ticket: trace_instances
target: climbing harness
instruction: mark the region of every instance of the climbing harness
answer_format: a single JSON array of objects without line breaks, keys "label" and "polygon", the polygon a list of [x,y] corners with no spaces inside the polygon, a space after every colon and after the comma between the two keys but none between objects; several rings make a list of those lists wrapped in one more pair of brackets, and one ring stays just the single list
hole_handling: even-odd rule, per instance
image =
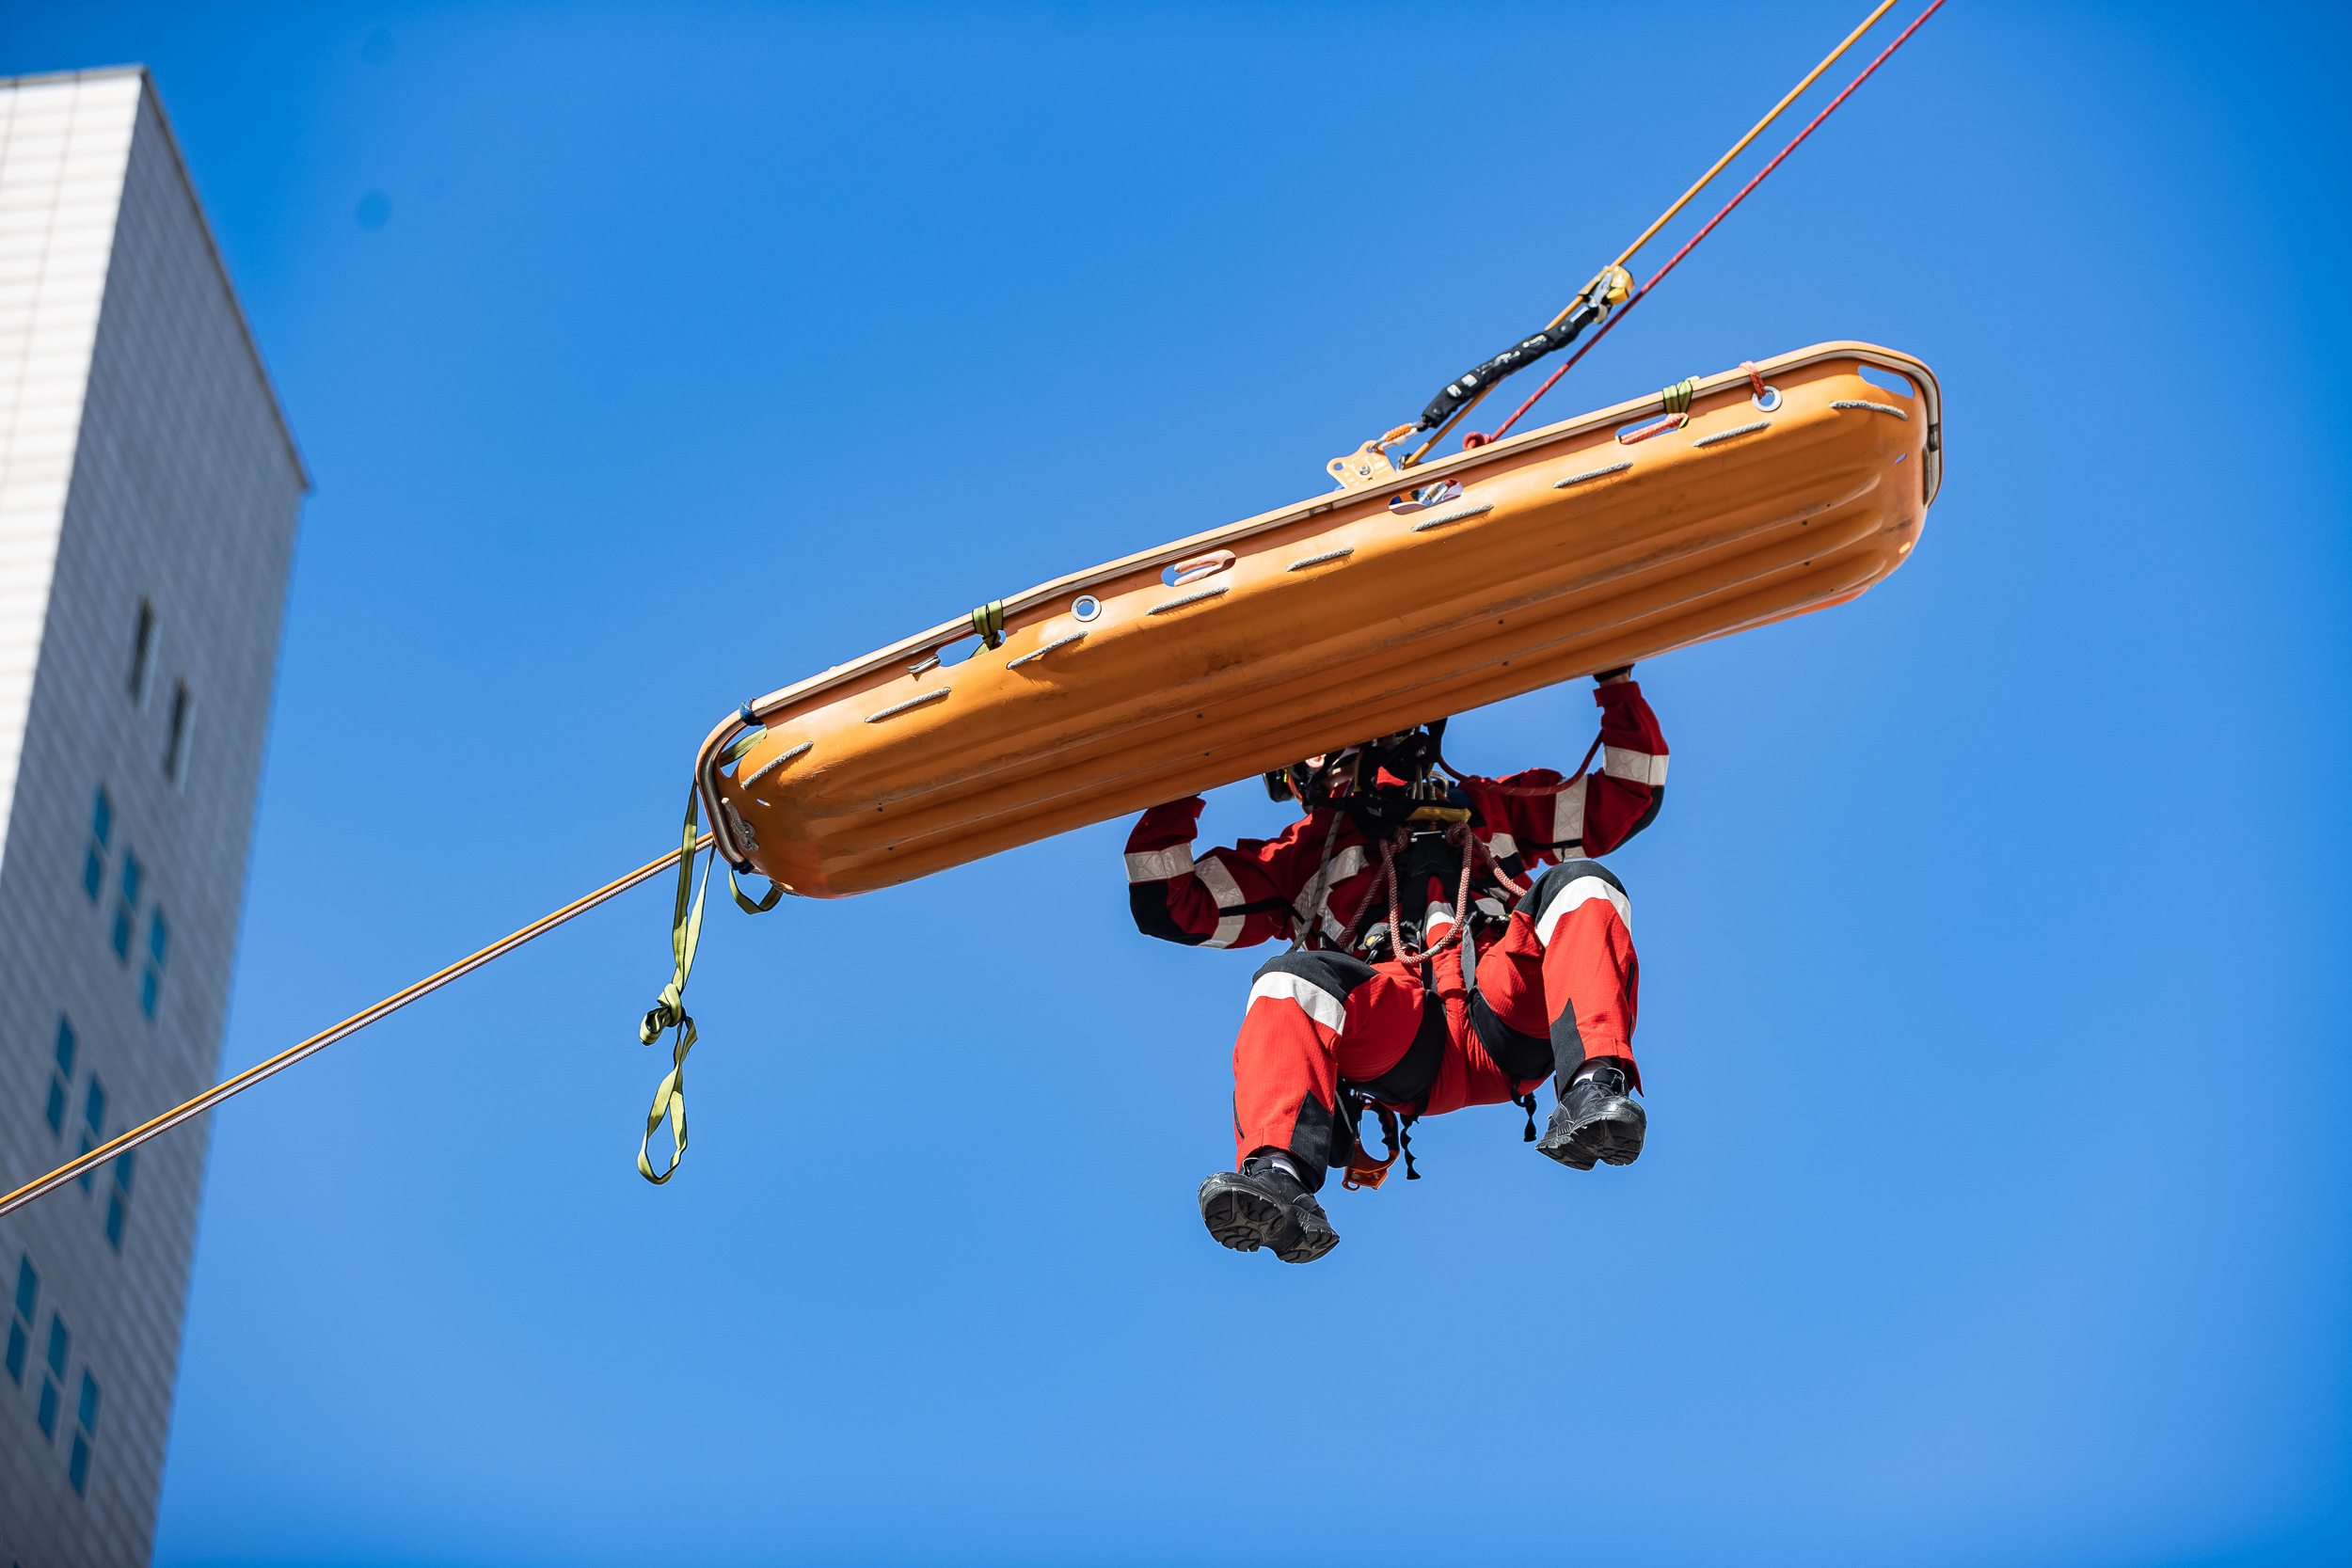
[{"label": "climbing harness", "polygon": [[[1543,330],[1448,384],[1425,408],[1414,431],[1436,428],[1429,438],[1395,467],[1406,469],[1421,462],[1503,378],[1574,341],[1586,325],[1598,324],[1598,330],[1493,433],[1465,435],[1465,451],[1497,441],[1732,211],[1943,4],[1935,0],[1912,24],[1648,281],[1632,293],[1625,265],[1893,7],[1895,0],[1883,1],[1598,275]],[[1393,432],[1382,444],[1398,439]]]}]

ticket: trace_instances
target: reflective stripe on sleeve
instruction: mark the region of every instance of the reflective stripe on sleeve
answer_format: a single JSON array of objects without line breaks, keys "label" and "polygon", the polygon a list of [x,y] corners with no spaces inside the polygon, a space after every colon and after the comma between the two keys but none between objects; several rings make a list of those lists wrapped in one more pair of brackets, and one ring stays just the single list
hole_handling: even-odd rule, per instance
[{"label": "reflective stripe on sleeve", "polygon": [[1195,867],[1190,843],[1182,843],[1152,851],[1128,852],[1124,857],[1128,879],[1131,883],[1171,879],[1190,874]]},{"label": "reflective stripe on sleeve", "polygon": [[1555,846],[1581,842],[1584,831],[1584,809],[1589,775],[1580,775],[1569,786],[1554,797],[1552,833],[1550,841]]},{"label": "reflective stripe on sleeve", "polygon": [[1320,925],[1327,927],[1335,923],[1331,911],[1330,898],[1336,890],[1364,870],[1368,863],[1367,851],[1360,844],[1335,853],[1323,877],[1321,911],[1311,909],[1307,902],[1315,890],[1312,880],[1299,894],[1294,905],[1299,924],[1311,927]]},{"label": "reflective stripe on sleeve", "polygon": [[1538,941],[1548,946],[1560,921],[1575,909],[1591,900],[1604,898],[1613,905],[1620,919],[1629,933],[1630,924],[1629,900],[1626,895],[1599,876],[1584,876],[1573,879],[1551,899],[1534,924]]},{"label": "reflective stripe on sleeve", "polygon": [[1226,912],[1248,902],[1229,870],[1217,859],[1212,858],[1196,864],[1194,873],[1218,906],[1219,917],[1214,931],[1202,945],[1229,948],[1240,938],[1247,917],[1242,912]]},{"label": "reflective stripe on sleeve", "polygon": [[1344,1005],[1341,999],[1295,974],[1278,972],[1262,975],[1253,984],[1246,1008],[1261,998],[1285,999],[1294,1002],[1315,1022],[1336,1035],[1342,1031],[1344,1020]]},{"label": "reflective stripe on sleeve", "polygon": [[1604,750],[1602,771],[1610,776],[1639,784],[1661,785],[1665,782],[1669,758],[1663,754],[1652,754],[1616,746],[1606,746]]}]

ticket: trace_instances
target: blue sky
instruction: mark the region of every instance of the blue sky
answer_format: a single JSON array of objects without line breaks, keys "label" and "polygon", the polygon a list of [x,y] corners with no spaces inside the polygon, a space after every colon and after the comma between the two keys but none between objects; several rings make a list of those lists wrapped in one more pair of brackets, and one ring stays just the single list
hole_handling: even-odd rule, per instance
[{"label": "blue sky", "polygon": [[[2324,1563],[2352,1555],[2345,935],[2347,428],[2327,375],[2346,358],[2346,14],[2335,8],[1950,4],[1551,397],[1552,418],[1824,339],[1872,339],[1932,363],[1947,393],[1947,482],[1913,562],[1855,605],[1659,660],[1641,671],[1677,759],[1668,809],[1615,863],[1634,893],[1652,1141],[1638,1167],[1576,1176],[1534,1156],[1507,1106],[1428,1125],[1420,1182],[1333,1202],[1343,1245],[1308,1270],[1223,1253],[1200,1229],[1192,1187],[1226,1156],[1230,1037],[1256,954],[1180,951],[1132,932],[1112,822],[886,894],[712,920],[695,983],[694,1149],[666,1190],[630,1165],[657,1061],[632,1030],[666,974],[667,889],[645,889],[241,1100],[217,1117],[159,1539],[161,1563],[1224,1562],[2100,1565]],[[701,735],[735,703],[1040,579],[1325,489],[1322,466],[1554,310],[1867,8],[1152,5],[193,7],[20,0],[0,16],[0,71],[151,64],[317,484],[297,559],[225,1067],[247,1064],[660,850]],[[1568,688],[1463,717],[1448,750],[1486,771],[1581,755],[1593,709]],[[1248,784],[1213,797],[1206,832],[1270,832],[1283,816]]]}]

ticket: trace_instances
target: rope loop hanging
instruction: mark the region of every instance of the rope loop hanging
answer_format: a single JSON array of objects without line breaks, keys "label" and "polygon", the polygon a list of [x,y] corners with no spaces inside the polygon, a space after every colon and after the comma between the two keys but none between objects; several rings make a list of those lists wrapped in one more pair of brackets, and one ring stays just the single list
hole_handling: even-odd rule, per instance
[{"label": "rope loop hanging", "polygon": [[[694,887],[695,848],[699,838],[699,794],[690,786],[684,818],[672,928],[673,975],[640,1023],[640,1043],[653,1045],[665,1030],[675,1030],[671,1069],[656,1089],[636,1163],[641,1175],[657,1185],[665,1183],[675,1171],[689,1147],[682,1067],[698,1037],[693,1021],[684,1008],[683,994],[693,966],[716,851],[704,871],[699,894]],[[657,1175],[650,1160],[650,1142],[666,1117],[672,1125],[673,1149],[665,1168]],[[772,905],[781,889],[772,888],[767,905],[755,907],[737,887],[735,897],[751,913]]]}]

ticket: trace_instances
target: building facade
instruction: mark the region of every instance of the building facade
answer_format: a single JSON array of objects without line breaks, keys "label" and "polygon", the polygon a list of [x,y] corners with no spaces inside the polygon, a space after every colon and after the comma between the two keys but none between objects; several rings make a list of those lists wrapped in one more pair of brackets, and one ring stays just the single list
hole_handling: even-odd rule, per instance
[{"label": "building facade", "polygon": [[[136,68],[0,82],[0,1191],[14,1187],[200,1090],[215,1077],[298,508],[309,485],[151,81]],[[0,1565],[145,1563],[151,1551],[209,1132],[193,1123],[0,1221]]]}]

